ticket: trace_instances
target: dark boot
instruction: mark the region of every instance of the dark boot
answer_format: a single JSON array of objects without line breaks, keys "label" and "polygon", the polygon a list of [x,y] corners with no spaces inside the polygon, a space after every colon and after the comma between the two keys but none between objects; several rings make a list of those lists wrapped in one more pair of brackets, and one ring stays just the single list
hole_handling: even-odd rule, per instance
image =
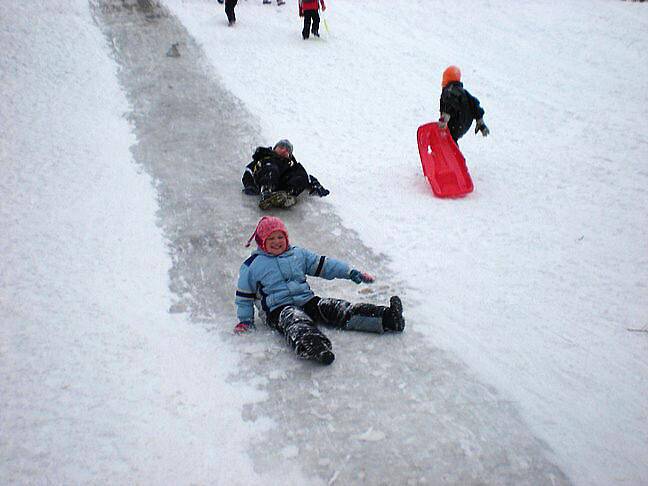
[{"label": "dark boot", "polygon": [[300,340],[295,349],[296,354],[300,357],[310,360],[316,361],[325,365],[329,365],[334,361],[335,357],[331,349],[330,341],[322,334],[318,335],[318,334],[309,333],[304,335]]},{"label": "dark boot", "polygon": [[296,203],[296,198],[291,194],[285,191],[281,191],[269,192],[264,193],[262,189],[261,198],[259,202],[259,208],[265,210],[272,208],[288,208],[292,206]]},{"label": "dark boot", "polygon": [[277,325],[277,329],[283,333],[288,343],[298,356],[302,358],[316,361],[327,365],[332,363],[335,358],[331,350],[331,342],[315,325],[312,319],[300,308],[293,306],[287,306],[280,313]]},{"label": "dark boot", "polygon": [[382,321],[383,327],[385,331],[403,332],[405,325],[405,321],[402,314],[403,311],[401,299],[397,296],[392,296],[390,299],[390,307],[385,310]]}]

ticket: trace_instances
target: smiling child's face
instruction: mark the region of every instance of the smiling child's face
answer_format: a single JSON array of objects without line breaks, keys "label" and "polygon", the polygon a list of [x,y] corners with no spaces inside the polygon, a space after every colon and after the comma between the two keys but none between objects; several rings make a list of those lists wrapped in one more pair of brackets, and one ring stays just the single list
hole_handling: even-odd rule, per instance
[{"label": "smiling child's face", "polygon": [[266,252],[276,257],[286,251],[287,247],[287,241],[285,236],[282,231],[275,231],[269,235],[265,241],[265,248]]}]

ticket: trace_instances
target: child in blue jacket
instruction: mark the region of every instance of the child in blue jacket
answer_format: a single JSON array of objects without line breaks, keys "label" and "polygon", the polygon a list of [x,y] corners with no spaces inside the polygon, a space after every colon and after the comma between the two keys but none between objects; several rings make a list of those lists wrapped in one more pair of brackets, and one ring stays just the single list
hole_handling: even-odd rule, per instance
[{"label": "child in blue jacket", "polygon": [[254,329],[254,301],[259,298],[268,325],[282,333],[289,344],[299,357],[330,365],[334,359],[330,341],[316,326],[316,322],[323,322],[342,329],[381,333],[387,331],[402,332],[405,324],[402,312],[402,303],[398,296],[391,297],[389,307],[364,303],[354,304],[340,299],[319,297],[314,294],[306,280],[306,275],[321,277],[330,280],[337,278],[353,280],[356,284],[374,282],[371,275],[352,268],[344,262],[316,254],[306,249],[290,245],[287,230],[282,220],[276,217],[264,216],[259,222],[248,243],[254,238],[259,248],[241,265],[236,294],[237,317],[239,322],[234,329],[236,333],[243,333]]}]

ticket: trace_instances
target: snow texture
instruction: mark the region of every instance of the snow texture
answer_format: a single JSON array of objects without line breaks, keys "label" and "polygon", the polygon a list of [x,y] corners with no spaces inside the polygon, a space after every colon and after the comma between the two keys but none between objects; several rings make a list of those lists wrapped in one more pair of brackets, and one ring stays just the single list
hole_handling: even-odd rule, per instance
[{"label": "snow texture", "polygon": [[[648,114],[648,13],[645,4],[604,0],[563,2],[490,0],[486,2],[409,0],[361,2],[330,0],[319,39],[302,40],[296,1],[281,6],[239,1],[236,26],[228,29],[223,6],[211,0],[40,0],[32,2],[5,0],[0,18],[0,202],[0,484],[524,484],[648,484],[648,214],[648,144],[643,127]],[[297,158],[332,192],[326,199],[301,195],[295,208],[275,213],[287,221],[291,242],[346,261],[379,277],[373,286],[310,280],[318,295],[385,305],[390,295],[402,295],[408,327],[403,334],[350,333],[324,327],[337,358],[328,368],[297,359],[279,334],[261,325],[253,335],[233,336],[235,275],[248,252],[243,246],[260,215],[256,198],[241,194],[240,176],[256,145],[270,145],[280,138],[290,138]],[[416,126],[437,118],[440,74],[449,63],[461,66],[466,87],[482,101],[491,135],[485,139],[468,134],[459,142],[475,183],[475,192],[460,200],[435,199],[421,173],[416,146]]]}]

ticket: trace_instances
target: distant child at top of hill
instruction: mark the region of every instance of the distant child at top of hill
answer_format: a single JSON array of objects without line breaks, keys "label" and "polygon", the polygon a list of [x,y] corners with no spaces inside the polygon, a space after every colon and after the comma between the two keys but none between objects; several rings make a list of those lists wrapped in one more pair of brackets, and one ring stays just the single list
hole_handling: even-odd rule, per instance
[{"label": "distant child at top of hill", "polygon": [[480,105],[479,100],[470,94],[463,86],[460,69],[456,66],[450,66],[443,72],[442,83],[442,92],[440,98],[440,109],[441,115],[439,121],[440,128],[449,130],[452,137],[456,143],[469,129],[473,120],[476,120],[475,134],[480,131],[484,137],[489,134],[489,130],[483,120],[484,112]]},{"label": "distant child at top of hill", "polygon": [[370,332],[382,334],[386,331],[402,332],[405,325],[400,297],[396,296],[391,297],[389,307],[363,303],[353,304],[344,300],[333,298],[322,298],[315,295],[307,282],[307,275],[329,279],[347,279],[357,283],[372,283],[375,277],[351,267],[345,262],[316,254],[304,248],[290,245],[286,227],[280,218],[265,215],[260,220],[247,245],[254,239],[259,247],[243,263],[240,268],[235,300],[238,322],[234,330],[238,335],[254,329],[254,303],[257,299],[266,315],[266,323],[284,335],[285,339],[299,357],[327,364],[333,363],[334,357],[330,341],[315,324],[322,322],[340,329]]},{"label": "distant child at top of hill", "polygon": [[[304,18],[304,25],[302,33],[302,36],[304,40],[308,39],[311,31],[315,37],[319,37],[319,26],[320,22],[319,9],[321,3],[322,12],[326,10],[326,6],[323,0],[299,0],[299,16]],[[312,29],[311,26],[311,21],[312,23]]]},{"label": "distant child at top of hill", "polygon": [[231,27],[235,25],[236,21],[235,8],[237,4],[238,0],[216,0],[221,4],[225,3],[225,12],[228,19],[228,25]]}]

